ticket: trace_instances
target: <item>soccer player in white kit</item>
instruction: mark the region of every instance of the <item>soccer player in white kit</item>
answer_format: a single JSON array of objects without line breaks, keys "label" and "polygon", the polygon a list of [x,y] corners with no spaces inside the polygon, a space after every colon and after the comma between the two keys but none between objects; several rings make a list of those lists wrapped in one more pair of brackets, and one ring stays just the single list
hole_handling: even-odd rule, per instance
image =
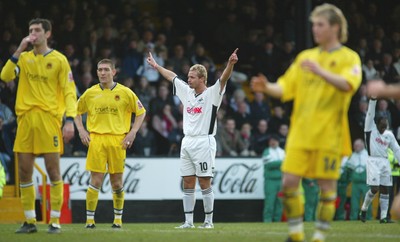
[{"label": "soccer player in white kit", "polygon": [[387,130],[388,122],[387,117],[378,117],[375,124],[374,118],[375,118],[376,99],[372,98],[369,102],[368,110],[366,118],[364,132],[365,130],[365,142],[367,146],[368,155],[369,155],[367,162],[367,184],[370,188],[365,197],[360,214],[360,220],[365,223],[366,219],[366,212],[379,189],[380,195],[380,223],[388,223],[387,215],[389,200],[388,187],[392,185],[391,170],[387,155],[387,149],[391,148],[396,158],[400,161],[400,147],[391,131]]},{"label": "soccer player in white kit", "polygon": [[[394,98],[399,99],[400,97],[400,84],[387,84],[382,80],[372,80],[367,83],[367,87],[368,93],[372,96],[376,96],[382,98]],[[400,217],[400,193],[398,193],[394,199],[393,202],[391,210],[392,213],[395,213],[396,217]]]},{"label": "soccer player in white kit", "polygon": [[193,212],[195,205],[195,194],[196,176],[198,179],[202,192],[205,216],[205,222],[198,228],[211,229],[214,227],[213,220],[214,194],[211,185],[216,153],[216,142],[214,137],[216,133],[217,126],[216,121],[217,112],[222,101],[223,95],[225,92],[226,84],[232,73],[234,65],[238,62],[237,48],[231,55],[225,68],[222,74],[213,86],[207,87],[207,69],[202,65],[196,64],[191,67],[188,74],[188,82],[183,81],[173,72],[158,65],[150,52],[147,60],[148,64],[158,71],[163,77],[173,83],[173,92],[181,101],[184,107],[183,118],[183,128],[184,136],[182,143],[180,156],[181,162],[181,174],[183,178],[183,205],[185,216],[185,221],[181,226],[175,227],[180,229],[194,228],[193,221]]}]

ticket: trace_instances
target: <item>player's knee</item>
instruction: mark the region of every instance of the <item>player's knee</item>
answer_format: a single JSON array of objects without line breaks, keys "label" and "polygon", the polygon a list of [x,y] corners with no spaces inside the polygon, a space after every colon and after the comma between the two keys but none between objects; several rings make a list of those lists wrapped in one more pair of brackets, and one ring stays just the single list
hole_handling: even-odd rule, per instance
[{"label": "player's knee", "polygon": [[208,178],[199,178],[199,183],[202,190],[203,190],[207,189],[211,187],[211,179],[207,177]]},{"label": "player's knee", "polygon": [[186,189],[194,189],[196,184],[196,177],[194,176],[185,176],[187,177],[183,177],[183,188]]},{"label": "player's knee", "polygon": [[287,189],[298,188],[300,183],[301,178],[300,177],[285,173],[283,176],[282,181],[282,187],[283,189]]},{"label": "player's knee", "polygon": [[376,194],[378,192],[379,188],[380,187],[374,186],[373,186],[370,188],[371,192],[371,193]]}]

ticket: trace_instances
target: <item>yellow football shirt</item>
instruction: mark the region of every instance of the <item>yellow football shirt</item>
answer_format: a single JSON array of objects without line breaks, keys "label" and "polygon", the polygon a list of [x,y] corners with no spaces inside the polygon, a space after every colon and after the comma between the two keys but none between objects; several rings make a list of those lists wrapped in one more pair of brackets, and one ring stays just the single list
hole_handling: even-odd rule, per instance
[{"label": "yellow football shirt", "polygon": [[132,112],[138,117],[147,111],[145,109],[136,95],[132,90],[118,83],[111,89],[103,89],[99,84],[93,86],[87,90],[85,92],[78,100],[78,114],[88,113],[86,126],[88,131],[100,134],[127,134],[130,130]]},{"label": "yellow football shirt", "polygon": [[16,64],[12,60],[8,60],[1,73],[1,79],[6,82],[14,80],[19,75],[18,89],[15,108],[17,116],[20,116],[31,109],[38,108],[46,112],[48,112],[61,119],[65,112],[67,117],[76,117],[76,104],[77,102],[76,89],[71,70],[68,62],[65,56],[56,50],[52,50],[44,55],[39,54],[35,55],[33,50],[28,52],[22,52]]},{"label": "yellow football shirt", "polygon": [[[338,154],[351,155],[351,142],[347,115],[352,95],[356,92],[361,82],[361,62],[359,57],[354,51],[342,45],[341,47],[330,52],[324,51],[317,47],[301,52],[293,63],[283,76],[278,79],[278,83],[283,89],[282,101],[287,101],[294,100],[291,122],[286,148],[295,148],[311,150],[323,150],[335,152]],[[329,71],[345,78],[352,88],[351,92],[345,92],[341,91],[318,76],[302,68],[301,62],[307,59],[317,62],[323,68]]]}]

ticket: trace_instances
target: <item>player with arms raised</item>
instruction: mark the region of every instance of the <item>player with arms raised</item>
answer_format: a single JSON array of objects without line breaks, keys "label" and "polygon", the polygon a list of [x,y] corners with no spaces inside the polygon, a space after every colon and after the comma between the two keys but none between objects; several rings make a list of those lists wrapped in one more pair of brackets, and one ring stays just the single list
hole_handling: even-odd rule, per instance
[{"label": "player with arms raised", "polygon": [[194,228],[193,221],[193,212],[195,204],[195,193],[196,177],[198,178],[200,186],[202,190],[205,218],[204,224],[199,228],[210,229],[214,227],[213,220],[214,194],[211,185],[216,153],[216,142],[214,137],[216,133],[216,115],[225,92],[226,84],[232,73],[234,65],[238,60],[236,49],[229,58],[227,65],[219,79],[214,85],[207,87],[207,73],[206,69],[203,65],[197,64],[193,65],[189,70],[187,83],[180,79],[175,73],[164,68],[158,65],[150,53],[146,61],[161,74],[164,78],[173,83],[173,88],[174,94],[178,96],[184,106],[183,123],[183,131],[185,136],[182,141],[180,157],[181,161],[181,174],[183,178],[183,206],[185,214],[185,222],[177,228]]},{"label": "player with arms raised", "polygon": [[367,162],[367,183],[370,187],[370,190],[366,193],[360,214],[360,220],[365,223],[366,219],[366,213],[377,192],[380,191],[379,203],[380,201],[380,223],[388,223],[387,214],[389,203],[389,188],[392,184],[391,167],[388,158],[387,149],[390,148],[398,161],[400,161],[400,148],[392,132],[387,129],[388,125],[388,121],[386,117],[376,117],[376,124],[374,120],[375,116],[376,100],[377,99],[373,98],[369,101],[369,105],[366,118],[364,130],[365,130],[365,142],[367,146],[368,155],[369,155]]},{"label": "player with arms raised", "polygon": [[347,114],[351,98],[361,83],[361,62],[359,56],[353,51],[341,44],[347,41],[347,22],[341,10],[330,4],[323,4],[315,8],[311,13],[312,31],[314,39],[318,46],[301,52],[283,76],[278,79],[277,83],[269,83],[265,76],[254,77],[251,84],[254,91],[264,92],[273,97],[280,98],[284,101],[295,101],[291,117],[291,125],[286,145],[287,154],[282,166],[283,176],[283,196],[284,210],[288,219],[289,231],[289,237],[287,241],[305,241],[303,222],[304,209],[298,187],[302,177],[317,179],[321,192],[317,213],[316,229],[311,241],[324,241],[331,222],[334,216],[337,186],[337,182],[340,172],[340,163],[343,156],[351,155],[351,144]]}]

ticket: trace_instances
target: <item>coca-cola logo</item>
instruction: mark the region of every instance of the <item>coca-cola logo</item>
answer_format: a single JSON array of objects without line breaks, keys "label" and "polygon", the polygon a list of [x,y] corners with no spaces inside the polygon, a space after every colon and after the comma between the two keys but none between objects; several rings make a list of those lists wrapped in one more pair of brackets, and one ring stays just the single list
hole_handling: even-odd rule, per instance
[{"label": "coca-cola logo", "polygon": [[230,193],[249,194],[255,192],[256,188],[258,182],[262,182],[254,175],[255,171],[261,168],[261,166],[256,164],[251,164],[251,165],[244,163],[234,163],[225,170],[221,171],[216,170],[213,181],[213,187],[218,189],[218,192],[222,194],[226,193]]},{"label": "coca-cola logo", "polygon": [[[182,193],[182,180],[180,170],[181,162],[179,158],[171,158],[167,159],[157,158],[140,158],[127,158],[125,162],[125,168],[123,176],[123,184],[125,191],[125,198],[134,200],[137,199],[152,200],[167,199],[181,199]],[[264,184],[263,171],[263,164],[261,159],[257,158],[240,158],[236,159],[218,158],[216,161],[216,165],[212,181],[216,199],[262,199],[264,195],[263,182]],[[71,200],[82,200],[86,199],[86,192],[90,182],[90,172],[85,170],[86,162],[86,158],[62,158],[60,164],[60,168],[63,181],[69,185],[70,197]],[[110,181],[110,176],[106,173],[103,183],[100,188],[99,199],[108,200],[113,198],[110,195],[112,191],[112,187]],[[39,186],[43,185],[40,173],[35,170],[34,175],[35,183]],[[43,158],[37,158],[37,162],[41,169],[46,170]],[[199,185],[196,185],[196,192],[201,193]],[[161,185],[163,189],[159,189]]]},{"label": "coca-cola logo", "polygon": [[[255,163],[251,164],[243,163],[233,163],[228,167],[224,170],[220,170],[216,169],[214,173],[214,177],[212,181],[213,190],[221,194],[250,194],[255,193],[258,185],[262,185],[262,181],[259,177],[255,175],[255,172],[261,168],[261,165]],[[180,187],[182,183],[181,181]]]}]

